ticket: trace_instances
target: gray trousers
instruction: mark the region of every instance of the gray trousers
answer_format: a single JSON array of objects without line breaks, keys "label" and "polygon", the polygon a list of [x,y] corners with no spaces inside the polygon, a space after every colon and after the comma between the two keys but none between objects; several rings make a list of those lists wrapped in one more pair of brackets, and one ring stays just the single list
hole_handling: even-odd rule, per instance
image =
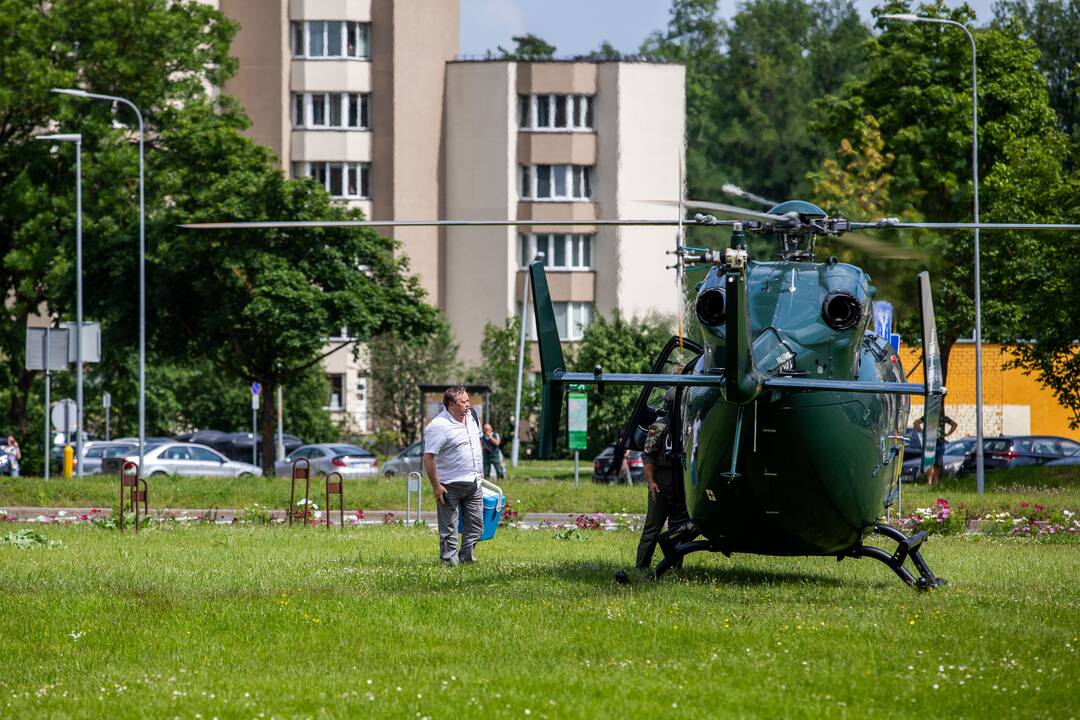
[{"label": "gray trousers", "polygon": [[[445,485],[444,503],[436,502],[440,545],[440,557],[442,561],[455,566],[461,562],[472,562],[474,547],[481,537],[483,529],[483,494],[479,482],[452,482]],[[460,551],[458,545],[458,535],[459,513],[463,513],[463,528]]]}]

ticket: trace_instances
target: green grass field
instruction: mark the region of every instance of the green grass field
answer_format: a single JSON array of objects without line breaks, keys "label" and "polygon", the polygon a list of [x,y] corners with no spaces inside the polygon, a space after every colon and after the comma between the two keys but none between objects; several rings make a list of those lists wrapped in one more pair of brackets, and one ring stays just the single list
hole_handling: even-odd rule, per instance
[{"label": "green grass field", "polygon": [[[987,475],[985,495],[976,494],[974,476],[950,479],[935,488],[920,484],[905,484],[901,496],[903,512],[933,504],[936,498],[943,497],[972,517],[1003,510],[1016,512],[1021,502],[1080,512],[1080,466],[1052,468],[1026,468]],[[564,512],[645,513],[647,494],[643,487],[599,485],[591,481],[591,467],[584,465],[579,487],[573,485],[573,462],[561,461],[531,462],[516,468],[502,486],[512,506],[520,512]],[[290,480],[279,478],[206,478],[174,477],[150,480],[150,508],[222,508],[239,509],[257,505],[281,510],[288,506]],[[0,478],[0,507],[23,506],[50,507],[114,507],[118,497],[117,478],[94,476],[83,479]],[[406,497],[404,478],[354,480],[346,483],[346,505],[351,511],[360,508],[404,512]],[[314,500],[322,505],[321,478],[313,480]],[[432,509],[432,497],[425,483],[425,509]]]},{"label": "green grass field", "polygon": [[832,717],[1072,717],[1080,714],[1080,553],[1075,545],[977,537],[933,537],[924,548],[927,560],[950,585],[925,594],[915,593],[874,560],[697,555],[662,581],[619,586],[611,578],[632,556],[637,537],[629,532],[584,532],[578,540],[558,539],[554,530],[504,530],[481,546],[477,565],[451,569],[436,564],[433,532],[395,525],[338,529],[167,525],[126,536],[85,525],[39,527],[59,547],[0,545],[0,718],[199,717],[579,718]]}]

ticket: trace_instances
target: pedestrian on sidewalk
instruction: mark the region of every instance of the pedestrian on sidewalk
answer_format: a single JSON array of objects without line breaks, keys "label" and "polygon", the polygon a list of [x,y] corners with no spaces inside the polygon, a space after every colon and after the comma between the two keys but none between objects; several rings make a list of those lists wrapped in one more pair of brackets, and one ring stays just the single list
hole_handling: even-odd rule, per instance
[{"label": "pedestrian on sidewalk", "polygon": [[501,436],[494,431],[491,424],[485,423],[483,427],[483,434],[481,440],[483,448],[483,474],[485,478],[490,478],[494,467],[496,479],[502,479],[506,476],[502,462],[501,443]]},{"label": "pedestrian on sidewalk", "polygon": [[6,444],[3,450],[9,457],[10,461],[10,476],[15,477],[19,477],[20,473],[21,453],[21,449],[14,435],[8,434]]},{"label": "pedestrian on sidewalk", "polygon": [[[483,529],[483,496],[480,484],[483,472],[481,434],[475,412],[471,408],[468,393],[463,386],[457,385],[447,389],[444,394],[444,410],[429,423],[424,432],[424,447],[423,464],[435,495],[440,543],[440,560],[451,566],[474,561],[474,547],[481,537]],[[463,517],[460,547],[458,540],[459,517]]]}]

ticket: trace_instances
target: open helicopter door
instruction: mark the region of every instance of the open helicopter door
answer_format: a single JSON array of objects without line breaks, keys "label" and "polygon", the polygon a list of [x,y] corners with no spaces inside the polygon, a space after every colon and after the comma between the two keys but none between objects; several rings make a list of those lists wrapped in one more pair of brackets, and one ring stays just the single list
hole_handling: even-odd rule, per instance
[{"label": "open helicopter door", "polygon": [[923,447],[922,470],[926,471],[933,465],[938,442],[943,440],[939,437],[940,423],[946,389],[943,384],[940,350],[937,336],[934,310],[928,272],[924,271],[918,275],[922,330],[925,397],[923,427]]}]

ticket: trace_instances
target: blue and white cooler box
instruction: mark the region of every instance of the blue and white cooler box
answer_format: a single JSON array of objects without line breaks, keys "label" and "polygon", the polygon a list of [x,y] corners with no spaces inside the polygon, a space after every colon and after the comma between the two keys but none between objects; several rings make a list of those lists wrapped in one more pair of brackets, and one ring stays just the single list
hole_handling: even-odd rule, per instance
[{"label": "blue and white cooler box", "polygon": [[[507,500],[498,486],[484,479],[481,483],[483,495],[483,531],[480,540],[488,540],[494,537],[501,518],[502,512]],[[460,514],[458,531],[463,532],[463,518]]]}]

